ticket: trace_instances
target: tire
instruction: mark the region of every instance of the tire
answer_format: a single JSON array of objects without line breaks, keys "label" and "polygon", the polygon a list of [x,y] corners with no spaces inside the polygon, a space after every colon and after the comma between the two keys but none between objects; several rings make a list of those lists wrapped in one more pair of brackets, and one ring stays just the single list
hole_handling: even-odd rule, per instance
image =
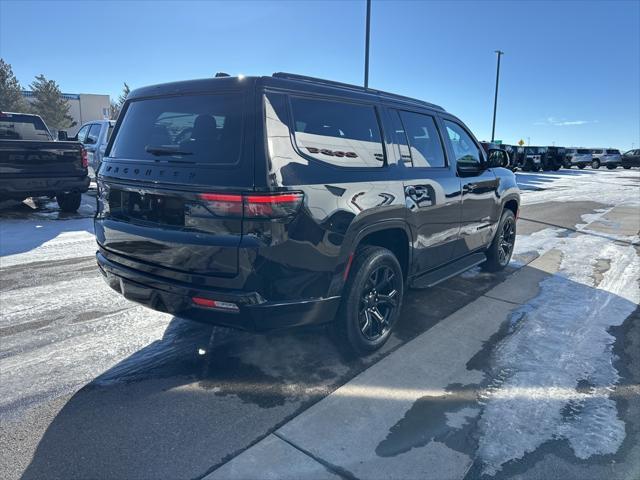
[{"label": "tire", "polygon": [[623,168],[629,170],[627,169],[631,169],[631,166],[623,166]]},{"label": "tire", "polygon": [[346,283],[340,307],[333,325],[333,334],[338,343],[347,353],[361,356],[374,352],[386,343],[398,318],[402,303],[404,288],[404,281],[400,265],[393,252],[381,247],[365,246],[358,249]]},{"label": "tire", "polygon": [[540,170],[540,166],[536,165],[533,165],[531,168],[532,171],[535,172],[539,172]]},{"label": "tire", "polygon": [[579,164],[581,165],[578,165],[578,168],[581,170],[585,168],[587,166],[583,164]]},{"label": "tire", "polygon": [[591,162],[591,168],[594,169],[599,169],[600,167],[600,161],[596,159]]},{"label": "tire", "polygon": [[512,255],[514,247],[516,235],[516,221],[514,213],[510,209],[505,209],[502,214],[496,233],[492,242],[486,252],[487,260],[482,266],[483,270],[491,272],[501,271],[508,265]]},{"label": "tire", "polygon": [[56,199],[58,204],[61,211],[66,212],[75,212],[79,209],[81,202],[81,193],[69,193],[67,194],[60,194],[56,195]]},{"label": "tire", "polygon": [[607,169],[612,170],[616,169],[618,167],[615,165],[607,165]]}]

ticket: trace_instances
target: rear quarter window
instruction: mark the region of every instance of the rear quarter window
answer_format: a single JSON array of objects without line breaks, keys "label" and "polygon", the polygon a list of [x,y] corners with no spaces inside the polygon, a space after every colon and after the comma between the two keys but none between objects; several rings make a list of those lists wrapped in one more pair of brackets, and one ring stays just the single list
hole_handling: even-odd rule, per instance
[{"label": "rear quarter window", "polygon": [[382,167],[386,163],[379,122],[373,106],[339,102],[337,101],[296,97],[290,97],[295,141],[299,150],[305,155],[321,161],[342,167]]},{"label": "rear quarter window", "polygon": [[238,164],[242,139],[242,125],[243,99],[241,94],[212,94],[210,95],[191,95],[134,100],[127,106],[122,123],[117,132],[110,154],[112,158],[137,160],[170,161],[184,163],[216,165]]}]

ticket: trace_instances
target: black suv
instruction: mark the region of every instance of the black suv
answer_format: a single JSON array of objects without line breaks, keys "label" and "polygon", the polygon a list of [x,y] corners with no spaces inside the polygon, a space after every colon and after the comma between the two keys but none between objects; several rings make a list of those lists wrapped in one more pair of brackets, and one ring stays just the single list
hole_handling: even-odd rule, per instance
[{"label": "black suv", "polygon": [[495,271],[507,266],[514,246],[519,195],[514,175],[504,168],[492,168],[477,140],[460,120],[434,104],[383,92],[291,74],[275,74],[270,77],[226,77],[172,83],[137,89],[127,97],[98,173],[98,209],[95,221],[98,263],[110,286],[131,300],[193,320],[256,331],[311,324],[331,323],[337,336],[359,354],[374,351],[387,340],[400,312],[405,286],[428,287],[478,264]]}]

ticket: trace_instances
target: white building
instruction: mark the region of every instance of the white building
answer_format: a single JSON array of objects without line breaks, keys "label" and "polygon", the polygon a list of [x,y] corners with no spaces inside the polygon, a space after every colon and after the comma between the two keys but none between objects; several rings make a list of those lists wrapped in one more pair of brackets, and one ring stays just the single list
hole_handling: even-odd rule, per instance
[{"label": "white building", "polygon": [[[109,115],[110,98],[109,95],[89,94],[71,94],[63,93],[62,95],[68,102],[70,106],[69,114],[77,124],[73,127],[71,127],[66,130],[69,136],[74,136],[82,125],[90,121],[108,119]],[[31,103],[35,95],[30,91],[22,91],[23,96]]]}]

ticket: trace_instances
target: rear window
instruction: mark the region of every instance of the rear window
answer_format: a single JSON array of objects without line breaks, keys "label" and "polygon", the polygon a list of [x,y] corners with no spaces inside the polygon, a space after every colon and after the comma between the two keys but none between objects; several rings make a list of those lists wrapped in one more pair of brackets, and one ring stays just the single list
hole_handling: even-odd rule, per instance
[{"label": "rear window", "polygon": [[171,162],[205,164],[235,164],[239,160],[242,135],[242,97],[239,93],[230,95],[195,95],[157,98],[132,101],[126,109],[125,115],[117,133],[109,156],[121,159],[165,160]]},{"label": "rear window", "polygon": [[590,150],[586,149],[579,149],[578,148],[577,153],[582,154],[587,154],[591,153]]},{"label": "rear window", "polygon": [[379,124],[375,110],[372,106],[296,97],[292,97],[291,102],[296,143],[298,147],[304,154],[325,162],[344,167],[383,167],[385,159]]},{"label": "rear window", "polygon": [[30,115],[14,114],[0,113],[0,139],[7,140],[37,140],[46,141],[52,139],[44,122],[40,117]]},{"label": "rear window", "polygon": [[605,152],[608,154],[619,154],[620,152],[618,150],[612,149],[610,149]]},{"label": "rear window", "polygon": [[591,151],[593,152],[591,153],[598,154],[602,154],[603,152],[603,150],[595,149]]}]

